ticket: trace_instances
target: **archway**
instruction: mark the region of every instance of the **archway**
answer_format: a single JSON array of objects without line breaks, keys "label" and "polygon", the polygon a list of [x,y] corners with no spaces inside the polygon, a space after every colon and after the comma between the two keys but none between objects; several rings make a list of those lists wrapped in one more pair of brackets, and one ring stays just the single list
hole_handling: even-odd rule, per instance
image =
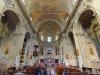
[{"label": "archway", "polygon": [[[100,40],[99,42],[97,34],[95,30],[95,29],[97,26],[98,25],[94,25],[92,24],[93,20],[97,20],[94,14],[94,11],[90,9],[88,9],[84,11],[80,16],[78,22],[83,26],[81,27],[85,30],[83,31],[87,33],[85,34],[89,34],[89,36],[93,36],[91,34],[93,33],[93,35],[94,39],[92,39],[94,42],[95,46],[97,50],[98,55],[100,56],[100,50],[99,52],[100,48]],[[90,34],[90,32],[89,30],[92,29],[93,32]],[[92,27],[92,25],[93,25],[93,26]],[[91,38],[90,37],[90,39],[91,39]]]},{"label": "archway", "polygon": [[[31,37],[30,33],[28,32],[26,32],[23,44],[23,47],[21,53],[20,62],[21,66],[24,61],[24,58],[27,45],[28,39],[32,38]],[[28,49],[26,53],[27,53],[27,57],[28,55]]]},{"label": "archway", "polygon": [[78,62],[77,66],[79,67],[78,57],[78,53],[76,49],[75,41],[74,36],[72,32],[68,32],[70,33],[68,35],[71,41],[72,47],[73,45],[74,52],[76,56],[77,64]]},{"label": "archway", "polygon": [[[58,46],[58,42],[57,42],[59,38],[59,32],[61,32],[61,28],[58,23],[57,23],[54,21],[49,20],[49,21],[44,22],[40,25],[39,25],[38,29],[39,37],[41,40],[42,47],[54,48],[55,46],[55,52],[57,55],[57,50],[59,53]],[[42,51],[43,53],[43,48]]]},{"label": "archway", "polygon": [[94,13],[91,9],[87,9],[89,10],[85,10],[80,16],[78,21],[82,26],[85,31],[87,31],[91,26],[93,19],[95,18]]},{"label": "archway", "polygon": [[20,24],[20,21],[17,15],[14,11],[10,10],[6,10],[3,14],[5,15],[1,17],[1,20],[2,24],[6,25],[6,23],[9,31],[10,32],[11,32],[15,30],[16,28],[16,26],[19,22]]}]

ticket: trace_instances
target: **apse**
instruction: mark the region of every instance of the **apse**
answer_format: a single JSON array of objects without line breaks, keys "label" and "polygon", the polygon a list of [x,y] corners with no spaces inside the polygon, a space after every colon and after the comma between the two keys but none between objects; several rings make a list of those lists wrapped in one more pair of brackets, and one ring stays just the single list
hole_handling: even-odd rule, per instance
[{"label": "apse", "polygon": [[[42,40],[45,42],[48,42],[49,39],[49,42],[53,42],[57,40],[57,37],[59,37],[58,34],[61,30],[60,26],[55,22],[49,21],[48,21],[44,23],[39,26],[38,31],[39,35],[41,39]],[[41,37],[42,37],[43,38],[41,38]]]}]

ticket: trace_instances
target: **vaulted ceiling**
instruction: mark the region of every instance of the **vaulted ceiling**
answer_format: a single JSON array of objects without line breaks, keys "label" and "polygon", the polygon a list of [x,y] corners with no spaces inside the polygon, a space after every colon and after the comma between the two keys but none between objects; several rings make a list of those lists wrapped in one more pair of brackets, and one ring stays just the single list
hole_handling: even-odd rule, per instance
[{"label": "vaulted ceiling", "polygon": [[27,14],[28,14],[31,19],[33,23],[33,27],[35,31],[39,33],[39,34],[41,38],[41,35],[45,36],[44,39],[45,39],[49,36],[50,36],[54,39],[52,40],[56,39],[53,37],[56,37],[56,34],[64,30],[66,23],[66,21],[69,15],[70,15],[73,8],[73,1],[77,1],[75,0],[22,0],[24,4],[26,7]]}]

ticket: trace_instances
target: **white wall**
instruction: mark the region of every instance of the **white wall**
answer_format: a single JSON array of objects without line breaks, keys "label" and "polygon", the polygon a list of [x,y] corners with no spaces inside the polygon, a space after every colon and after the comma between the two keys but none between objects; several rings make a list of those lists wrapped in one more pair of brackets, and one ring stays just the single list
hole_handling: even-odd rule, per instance
[{"label": "white wall", "polygon": [[[65,61],[67,59],[67,57],[66,57],[68,55],[68,59],[70,62],[69,62],[69,65],[73,65],[73,66],[76,66],[77,65],[77,58],[75,54],[75,48],[72,46],[71,39],[69,38],[68,33],[66,33],[65,38],[63,38],[62,42],[61,42],[61,45],[60,45],[60,53],[62,53],[62,47],[63,47],[63,54],[62,57],[64,58]],[[60,55],[61,55],[61,54]]]},{"label": "white wall", "polygon": [[2,11],[5,4],[3,0],[0,0],[0,15]]},{"label": "white wall", "polygon": [[[8,62],[8,66],[12,66],[13,65],[14,67],[16,56],[20,54],[20,52],[22,49],[23,42],[25,33],[25,31],[24,27],[18,26],[20,27],[17,27],[16,31],[9,35],[9,37],[5,37],[1,42],[1,44],[0,48],[3,52],[3,54],[9,61]],[[8,52],[9,51],[7,55],[4,54],[5,50],[7,50],[8,48]]]},{"label": "white wall", "polygon": [[[92,64],[95,64],[90,61],[98,61],[99,60],[98,56],[95,45],[93,41],[90,37],[87,36],[87,32],[86,34],[85,32],[82,28],[82,26],[77,24],[77,25],[74,29],[73,31],[75,40],[76,48],[77,49],[79,50],[79,56],[82,56],[82,59],[83,61],[81,65],[82,66],[89,68],[99,68],[96,64],[95,66]],[[92,56],[90,52],[90,47],[92,49],[94,54]],[[77,34],[77,35],[76,36],[76,34]],[[84,35],[83,36],[83,34],[84,34]]]}]

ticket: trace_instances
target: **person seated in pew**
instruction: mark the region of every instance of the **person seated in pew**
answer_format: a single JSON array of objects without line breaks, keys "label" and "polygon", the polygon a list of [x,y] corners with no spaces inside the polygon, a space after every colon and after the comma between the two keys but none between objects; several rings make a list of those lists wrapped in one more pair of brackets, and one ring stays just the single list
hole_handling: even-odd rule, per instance
[{"label": "person seated in pew", "polygon": [[66,69],[64,70],[62,75],[69,75],[68,69],[67,71]]},{"label": "person seated in pew", "polygon": [[39,64],[35,69],[35,75],[41,75],[41,68]]},{"label": "person seated in pew", "polygon": [[24,69],[21,68],[20,67],[14,75],[28,75],[28,74],[23,72]]}]

